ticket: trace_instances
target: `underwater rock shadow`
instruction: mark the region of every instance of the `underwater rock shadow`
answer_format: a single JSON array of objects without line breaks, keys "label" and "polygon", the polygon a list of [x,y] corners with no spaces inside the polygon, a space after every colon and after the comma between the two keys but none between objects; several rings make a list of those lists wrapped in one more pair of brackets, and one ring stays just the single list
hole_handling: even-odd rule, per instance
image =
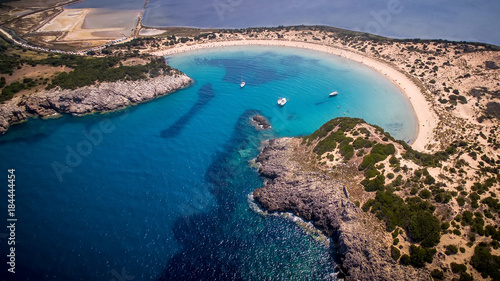
[{"label": "underwater rock shadow", "polygon": [[160,136],[163,138],[173,138],[179,135],[182,131],[185,126],[192,118],[200,110],[212,99],[216,96],[212,88],[212,84],[204,84],[198,91],[198,95],[199,97],[197,102],[193,105],[189,111],[168,128],[160,132]]},{"label": "underwater rock shadow", "polygon": [[[238,175],[234,171],[230,159],[238,149],[246,147],[250,141],[248,132],[256,132],[250,121],[250,117],[260,112],[253,110],[248,110],[239,118],[232,137],[226,144],[222,152],[217,155],[207,170],[206,180],[212,187],[211,192],[214,196],[217,203],[216,207],[207,213],[196,214],[179,218],[175,222],[172,231],[177,242],[182,245],[182,250],[170,259],[158,281],[175,280],[243,280],[238,270],[241,263],[238,258],[229,259],[226,254],[249,247],[247,243],[221,231],[231,219],[231,215],[236,209],[239,196],[233,181]],[[246,183],[236,183],[241,186]]]}]

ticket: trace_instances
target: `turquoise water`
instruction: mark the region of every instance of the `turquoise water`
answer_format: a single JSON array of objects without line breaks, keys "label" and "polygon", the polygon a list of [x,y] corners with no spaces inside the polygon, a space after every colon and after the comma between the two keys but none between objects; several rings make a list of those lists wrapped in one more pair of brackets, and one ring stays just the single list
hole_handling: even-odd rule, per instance
[{"label": "turquoise water", "polygon": [[[182,70],[196,81],[192,86],[165,97],[120,112],[82,117],[68,116],[53,120],[34,120],[12,127],[0,140],[0,170],[16,169],[16,276],[15,280],[327,280],[333,273],[333,258],[331,250],[312,239],[293,223],[276,217],[261,217],[248,207],[247,196],[263,182],[247,163],[257,155],[261,141],[273,137],[309,134],[325,122],[337,116],[361,117],[383,127],[401,139],[410,140],[415,136],[416,120],[407,101],[397,88],[379,74],[365,67],[320,53],[288,48],[245,47],[192,52],[167,58],[168,63]],[[248,118],[256,113],[262,114],[271,120],[273,131],[255,131]],[[0,231],[3,277],[6,270],[6,232]],[[290,100],[282,109],[276,105],[279,96]],[[0,199],[7,210],[7,193],[3,192]],[[329,98],[327,94],[334,90],[341,92],[337,97]],[[242,78],[248,84],[242,89],[238,88]]]}]

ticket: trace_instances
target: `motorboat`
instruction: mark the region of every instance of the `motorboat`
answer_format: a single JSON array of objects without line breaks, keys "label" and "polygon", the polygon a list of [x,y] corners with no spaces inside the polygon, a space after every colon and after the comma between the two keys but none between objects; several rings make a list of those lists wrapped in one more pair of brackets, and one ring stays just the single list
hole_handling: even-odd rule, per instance
[{"label": "motorboat", "polygon": [[333,92],[328,95],[331,97],[339,95],[338,94],[338,92],[336,91]]},{"label": "motorboat", "polygon": [[277,104],[280,106],[284,106],[287,102],[288,100],[285,98],[279,98]]}]

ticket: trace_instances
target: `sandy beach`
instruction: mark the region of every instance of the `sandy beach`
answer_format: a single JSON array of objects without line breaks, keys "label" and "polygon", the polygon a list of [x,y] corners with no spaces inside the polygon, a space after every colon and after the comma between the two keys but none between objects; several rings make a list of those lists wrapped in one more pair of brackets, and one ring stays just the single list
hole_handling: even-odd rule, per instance
[{"label": "sandy beach", "polygon": [[151,53],[160,56],[164,56],[191,51],[202,49],[232,46],[262,45],[265,46],[279,46],[301,48],[323,52],[363,64],[377,71],[382,74],[400,88],[403,93],[407,96],[412,106],[418,121],[418,130],[416,139],[411,144],[414,149],[421,151],[425,150],[426,145],[432,137],[433,130],[437,125],[437,117],[433,112],[430,106],[421,92],[421,88],[418,86],[409,78],[404,74],[388,64],[348,50],[322,45],[303,42],[270,40],[237,40],[230,41],[179,46],[169,49]]}]

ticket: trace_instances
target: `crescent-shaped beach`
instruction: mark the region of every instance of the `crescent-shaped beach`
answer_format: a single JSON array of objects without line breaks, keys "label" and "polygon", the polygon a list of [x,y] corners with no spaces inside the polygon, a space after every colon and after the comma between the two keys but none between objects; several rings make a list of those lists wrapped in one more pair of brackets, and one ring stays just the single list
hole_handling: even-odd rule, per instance
[{"label": "crescent-shaped beach", "polygon": [[152,52],[152,54],[159,56],[167,56],[192,51],[210,48],[220,48],[232,46],[253,46],[257,45],[264,46],[276,46],[300,48],[318,51],[341,57],[367,66],[379,72],[396,85],[407,97],[411,104],[418,121],[418,130],[416,139],[413,140],[411,145],[414,149],[422,151],[432,137],[433,130],[439,121],[422,93],[422,88],[417,85],[414,81],[393,66],[386,63],[352,51],[324,45],[304,42],[273,40],[235,40],[222,42],[175,46],[169,49]]}]

